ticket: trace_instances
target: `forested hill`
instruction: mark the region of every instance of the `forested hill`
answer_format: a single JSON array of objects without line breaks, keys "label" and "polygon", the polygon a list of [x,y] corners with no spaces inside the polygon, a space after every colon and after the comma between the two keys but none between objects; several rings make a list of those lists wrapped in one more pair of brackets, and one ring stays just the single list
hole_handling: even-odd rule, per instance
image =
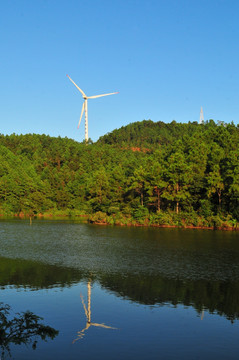
[{"label": "forested hill", "polygon": [[177,124],[175,121],[170,124],[163,123],[162,121],[156,123],[150,120],[144,120],[144,121],[132,123],[128,125],[115,130],[99,138],[98,143],[103,144],[117,145],[121,146],[144,147],[150,147],[160,144],[166,144],[171,143],[177,139],[182,138],[185,126],[188,128],[186,132],[189,132],[189,128],[188,124]]},{"label": "forested hill", "polygon": [[119,145],[119,146],[155,149],[159,145],[167,145],[172,144],[179,140],[186,141],[187,138],[196,136],[201,138],[205,141],[214,141],[218,142],[225,147],[229,136],[235,134],[235,140],[238,139],[238,126],[237,128],[232,124],[225,124],[221,122],[217,125],[213,120],[207,121],[202,125],[201,125],[196,122],[182,123],[177,123],[175,120],[170,123],[165,123],[161,121],[157,122],[154,122],[150,120],[144,120],[144,121],[132,123],[128,125],[115,130],[99,138],[98,143],[102,144]]},{"label": "forested hill", "polygon": [[21,213],[32,215],[41,213],[56,214],[82,214],[89,215],[91,220],[116,224],[144,224],[194,226],[227,226],[236,227],[239,219],[239,127],[232,124],[216,124],[212,120],[202,125],[196,123],[180,124],[174,121],[169,124],[144,121],[131,124],[102,137],[94,144],[79,143],[70,139],[36,134],[0,136],[0,214],[17,214]]}]

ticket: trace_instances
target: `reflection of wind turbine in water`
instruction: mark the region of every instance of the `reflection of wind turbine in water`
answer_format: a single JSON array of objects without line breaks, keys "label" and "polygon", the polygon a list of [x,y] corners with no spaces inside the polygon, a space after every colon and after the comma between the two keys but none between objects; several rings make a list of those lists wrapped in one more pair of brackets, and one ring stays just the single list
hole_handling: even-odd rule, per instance
[{"label": "reflection of wind turbine in water", "polygon": [[86,95],[81,88],[79,88],[77,84],[71,79],[69,75],[66,76],[69,78],[69,79],[75,86],[80,92],[82,94],[84,101],[82,108],[79,122],[78,127],[79,128],[83,113],[84,111],[85,113],[85,138],[86,144],[88,141],[88,99],[93,99],[105,96],[116,94],[118,94],[118,92],[103,94],[91,96],[86,96]]},{"label": "reflection of wind turbine in water", "polygon": [[99,324],[100,323],[95,323],[91,322],[91,280],[89,280],[88,283],[88,290],[87,309],[82,295],[80,295],[81,297],[81,299],[85,313],[86,317],[86,326],[82,330],[77,332],[78,336],[77,337],[73,342],[73,343],[80,339],[84,336],[85,331],[89,329],[91,325],[92,326],[99,327],[109,329],[116,329],[116,328],[109,326],[108,326],[103,323]]}]

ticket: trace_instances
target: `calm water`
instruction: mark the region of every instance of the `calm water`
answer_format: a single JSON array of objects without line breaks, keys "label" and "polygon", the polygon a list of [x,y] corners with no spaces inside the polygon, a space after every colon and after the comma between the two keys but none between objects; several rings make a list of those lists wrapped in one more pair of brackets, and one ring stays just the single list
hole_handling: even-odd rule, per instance
[{"label": "calm water", "polygon": [[[31,227],[28,220],[0,221],[0,282],[2,307],[7,303],[11,307],[7,325],[17,313],[29,311],[43,318],[40,322],[59,331],[45,342],[39,338],[34,351],[32,345],[16,344],[16,337],[5,336],[5,340],[0,342],[2,349],[2,359],[8,359],[10,355],[17,359],[121,359],[239,359],[239,233],[195,230],[159,229],[106,227],[59,221],[33,221]],[[6,326],[1,316],[0,321],[0,334]]]}]

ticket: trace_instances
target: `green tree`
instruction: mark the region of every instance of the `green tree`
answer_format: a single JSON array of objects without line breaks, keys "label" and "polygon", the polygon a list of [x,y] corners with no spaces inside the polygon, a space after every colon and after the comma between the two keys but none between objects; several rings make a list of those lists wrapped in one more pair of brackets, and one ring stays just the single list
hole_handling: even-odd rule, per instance
[{"label": "green tree", "polygon": [[172,153],[167,160],[167,167],[165,171],[165,179],[168,184],[167,188],[163,195],[168,201],[172,201],[175,205],[175,209],[177,214],[179,213],[179,209],[182,204],[190,197],[189,189],[191,178],[191,170],[186,162],[184,154],[181,152]]},{"label": "green tree", "polygon": [[221,203],[222,193],[224,189],[224,185],[222,177],[221,177],[219,165],[214,165],[214,167],[213,171],[210,172],[207,177],[208,189],[208,196],[211,197],[212,195],[212,194],[216,193],[218,197],[218,203],[220,207],[221,205]]}]

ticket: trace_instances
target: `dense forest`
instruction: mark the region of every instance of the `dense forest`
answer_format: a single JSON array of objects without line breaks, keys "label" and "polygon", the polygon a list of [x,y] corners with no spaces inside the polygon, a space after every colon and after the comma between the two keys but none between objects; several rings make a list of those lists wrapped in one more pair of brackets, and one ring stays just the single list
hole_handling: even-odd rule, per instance
[{"label": "dense forest", "polygon": [[183,226],[228,227],[237,228],[239,219],[239,126],[210,120],[201,125],[196,122],[178,123],[174,121],[169,124],[147,120],[130,124],[103,136],[95,143],[80,143],[67,138],[55,138],[45,135],[28,134],[24,135],[0,135],[0,213],[4,215],[23,214],[30,216],[42,214],[49,215],[65,214],[73,216],[86,215],[90,221],[114,224],[169,225]]}]

